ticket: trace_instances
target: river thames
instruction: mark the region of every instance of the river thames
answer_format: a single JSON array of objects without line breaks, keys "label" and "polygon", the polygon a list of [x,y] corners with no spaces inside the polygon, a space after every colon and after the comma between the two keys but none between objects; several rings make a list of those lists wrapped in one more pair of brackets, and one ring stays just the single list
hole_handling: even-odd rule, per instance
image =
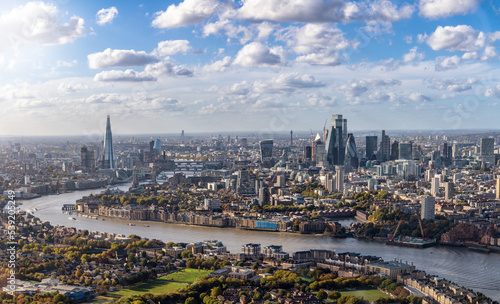
[{"label": "river thames", "polygon": [[[47,196],[27,201],[22,201],[21,209],[32,211],[36,208],[33,214],[43,221],[48,221],[53,225],[61,225],[94,231],[107,232],[128,235],[134,234],[151,239],[157,239],[167,242],[194,242],[206,240],[217,240],[222,241],[229,251],[234,253],[240,251],[242,245],[248,243],[259,243],[263,246],[272,245],[283,245],[283,250],[290,253],[314,248],[334,250],[338,252],[356,252],[365,255],[372,255],[381,257],[385,260],[400,259],[414,264],[419,270],[423,270],[430,274],[437,275],[471,289],[481,292],[495,300],[500,301],[500,254],[488,254],[471,251],[461,248],[438,246],[425,249],[418,249],[390,246],[374,241],[359,240],[354,238],[338,239],[321,235],[303,235],[288,233],[251,231],[228,228],[218,228],[170,224],[155,222],[134,222],[137,226],[128,226],[129,221],[110,219],[104,221],[80,217],[75,214],[71,215],[77,220],[70,220],[68,215],[60,211],[63,204],[73,204],[78,199],[91,193],[100,193],[103,189],[94,189],[56,195]],[[130,184],[119,186],[122,190],[127,190]],[[344,225],[348,225],[352,220],[339,221]],[[145,228],[145,223],[150,226]]]}]

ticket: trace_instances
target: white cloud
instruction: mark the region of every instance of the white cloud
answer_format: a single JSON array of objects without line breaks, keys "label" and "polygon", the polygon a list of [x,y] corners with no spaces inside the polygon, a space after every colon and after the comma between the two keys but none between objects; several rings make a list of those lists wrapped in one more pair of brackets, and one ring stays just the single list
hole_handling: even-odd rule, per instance
[{"label": "white cloud", "polygon": [[414,92],[410,94],[408,98],[412,101],[417,102],[421,102],[419,103],[426,102],[427,102],[431,100],[429,97],[422,94],[420,93]]},{"label": "white cloud", "polygon": [[207,65],[203,67],[203,70],[207,72],[223,72],[229,67],[231,62],[231,58],[230,56],[226,56],[226,57],[211,64]]},{"label": "white cloud", "polygon": [[490,45],[491,46],[486,46],[483,53],[481,57],[481,60],[489,60],[499,56],[497,54],[494,46]]},{"label": "white cloud", "polygon": [[462,55],[462,59],[467,60],[475,60],[479,58],[477,52],[467,52]]},{"label": "white cloud", "polygon": [[500,98],[500,84],[498,84],[494,86],[489,88],[486,90],[484,95],[487,97],[494,98]]},{"label": "white cloud", "polygon": [[414,10],[413,6],[409,5],[405,5],[399,8],[394,4],[387,0],[378,0],[367,3],[347,2],[336,0],[245,0],[241,8],[238,9],[238,17],[246,20],[255,21],[290,22],[337,22],[360,21],[370,22],[375,21],[397,21],[411,16]]},{"label": "white cloud", "polygon": [[316,93],[312,93],[307,95],[307,104],[308,106],[319,107],[331,107],[337,105],[337,103],[336,99],[329,96],[324,95]]},{"label": "white cloud", "polygon": [[126,71],[117,70],[103,71],[95,75],[94,78],[95,81],[114,82],[119,82],[126,81],[130,82],[147,81],[156,81],[157,79],[147,73],[143,72],[137,72],[131,69],[124,70]]},{"label": "white cloud", "polygon": [[446,57],[437,57],[435,61],[435,70],[438,71],[442,71],[452,69],[457,69],[460,64],[461,66],[462,61],[461,58],[455,55],[456,56]]},{"label": "white cloud", "polygon": [[58,92],[62,94],[74,93],[80,91],[88,89],[89,87],[80,83],[66,82],[62,82],[58,87]]},{"label": "white cloud", "polygon": [[173,28],[197,24],[212,16],[222,5],[218,0],[185,0],[177,6],[174,4],[171,5],[164,11],[157,12],[155,18],[152,23],[152,27],[163,28]]},{"label": "white cloud", "polygon": [[213,23],[209,23],[204,26],[203,31],[203,36],[206,37],[210,35],[219,35],[222,31],[228,38],[228,42],[232,39],[237,39],[241,44],[245,44],[253,38],[254,34],[255,27],[254,25],[248,26],[244,26],[240,25],[236,26],[233,22],[227,19],[223,19]]},{"label": "white cloud", "polygon": [[163,56],[167,56],[181,54],[185,54],[191,49],[189,41],[185,40],[165,40],[167,41],[162,41],[158,43],[158,46],[153,53],[163,57]]},{"label": "white cloud", "polygon": [[66,61],[62,60],[58,60],[56,64],[56,67],[63,67],[67,68],[76,66],[78,64],[78,60]]},{"label": "white cloud", "polygon": [[339,29],[326,24],[308,24],[300,28],[292,28],[285,34],[285,39],[288,39],[287,44],[292,47],[295,53],[302,55],[295,59],[300,62],[306,62],[313,65],[339,65],[342,57],[338,52],[350,48],[357,48],[358,42],[354,41],[350,41],[345,38],[343,32]]},{"label": "white cloud", "polygon": [[112,23],[112,22],[118,14],[118,12],[117,8],[115,6],[105,9],[104,8],[98,11],[96,15],[96,20],[97,24],[101,26]]},{"label": "white cloud", "polygon": [[253,42],[244,46],[237,54],[233,64],[244,66],[246,67],[259,66],[274,66],[283,64],[282,47],[269,48],[262,44],[257,42]]},{"label": "white cloud", "polygon": [[485,34],[472,28],[471,26],[465,25],[459,25],[454,27],[452,26],[438,26],[434,33],[427,39],[427,44],[434,50],[445,50],[453,52],[458,51],[468,52],[475,51],[484,47],[486,38]]},{"label": "white cloud", "polygon": [[15,49],[19,47],[30,45],[50,45],[65,44],[71,42],[84,35],[84,19],[73,15],[66,24],[60,21],[58,9],[54,5],[41,2],[29,2],[26,4],[15,8],[0,15],[0,39],[2,43],[0,50],[7,49]]},{"label": "white cloud", "polygon": [[472,77],[471,78],[461,79],[447,79],[433,78],[426,81],[428,83],[429,87],[440,90],[446,90],[452,93],[457,93],[466,91],[472,89],[472,85],[478,83],[478,79]]},{"label": "white cloud", "polygon": [[454,15],[464,15],[475,10],[479,4],[479,0],[420,0],[419,5],[420,15],[424,16],[428,18],[433,18],[446,17]]},{"label": "white cloud", "polygon": [[94,53],[87,56],[89,63],[89,68],[94,69],[99,69],[113,67],[139,66],[158,61],[158,58],[143,51],[127,50],[116,50],[108,48],[102,52]]},{"label": "white cloud", "polygon": [[424,43],[426,41],[428,37],[427,33],[423,33],[425,34],[418,34],[417,37],[417,42],[420,44]]},{"label": "white cloud", "polygon": [[409,53],[403,55],[403,61],[406,63],[423,60],[425,56],[424,53],[418,53],[418,47],[416,46],[412,48]]}]

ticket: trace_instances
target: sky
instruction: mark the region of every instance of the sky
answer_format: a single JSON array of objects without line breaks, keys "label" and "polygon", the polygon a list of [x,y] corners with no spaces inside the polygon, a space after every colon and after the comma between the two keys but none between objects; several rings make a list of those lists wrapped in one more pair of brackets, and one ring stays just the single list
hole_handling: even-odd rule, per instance
[{"label": "sky", "polygon": [[214,132],[252,131],[269,134],[297,130],[321,130],[333,114],[344,114],[350,130],[385,130],[499,129],[500,102],[500,3],[495,0],[423,0],[407,1],[391,0],[207,0],[155,1],[59,0],[55,1],[1,1],[0,9],[0,135],[91,135],[104,133],[106,116],[110,114],[113,132],[119,134]]}]

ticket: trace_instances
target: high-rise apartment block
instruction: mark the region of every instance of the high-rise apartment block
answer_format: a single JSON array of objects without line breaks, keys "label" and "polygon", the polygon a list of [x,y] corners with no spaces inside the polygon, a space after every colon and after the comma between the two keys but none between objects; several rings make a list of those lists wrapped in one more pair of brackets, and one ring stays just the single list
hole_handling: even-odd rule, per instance
[{"label": "high-rise apartment block", "polygon": [[421,199],[421,219],[434,219],[435,217],[435,198],[431,196],[422,196]]}]

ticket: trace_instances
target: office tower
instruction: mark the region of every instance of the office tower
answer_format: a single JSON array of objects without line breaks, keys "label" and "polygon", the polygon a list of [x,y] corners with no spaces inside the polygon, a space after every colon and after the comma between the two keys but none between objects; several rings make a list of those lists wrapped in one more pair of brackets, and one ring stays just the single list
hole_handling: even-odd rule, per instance
[{"label": "office tower", "polygon": [[380,147],[380,160],[384,162],[390,160],[390,154],[391,150],[390,141],[390,137],[385,134],[385,130],[382,130],[382,135]]},{"label": "office tower", "polygon": [[376,188],[378,183],[377,179],[376,179],[373,178],[368,180],[368,190],[377,190]]},{"label": "office tower", "polygon": [[154,143],[153,147],[153,151],[154,149],[157,155],[161,155],[161,141],[158,137]]},{"label": "office tower", "polygon": [[259,143],[261,155],[261,162],[264,162],[272,159],[273,145],[273,140],[263,140]]},{"label": "office tower", "polygon": [[246,137],[242,137],[244,138],[241,138],[241,146],[243,147],[247,147],[248,141]]},{"label": "office tower", "polygon": [[372,160],[376,159],[374,157],[377,150],[377,146],[378,142],[377,136],[366,136],[366,152],[365,156],[367,160]]},{"label": "office tower", "polygon": [[500,177],[497,177],[496,186],[496,199],[500,199]]},{"label": "office tower", "polygon": [[460,156],[459,148],[457,144],[455,142],[452,147],[452,158],[456,158]]},{"label": "office tower", "polygon": [[453,198],[454,184],[451,182],[448,182],[444,183],[445,201],[450,202],[454,199]]},{"label": "office tower", "polygon": [[440,181],[440,175],[435,175],[431,180],[431,195],[435,196],[439,193]]},{"label": "office tower", "polygon": [[409,143],[399,143],[399,149],[398,147],[399,153],[398,159],[404,159],[411,160],[412,158],[412,144],[411,142]]},{"label": "office tower", "polygon": [[347,140],[347,120],[342,118],[342,115],[332,115],[331,127],[328,133],[325,145],[325,149],[327,154],[327,159],[330,165],[343,165],[345,156],[345,147]]},{"label": "office tower", "polygon": [[102,164],[101,168],[106,169],[114,169],[116,168],[115,161],[115,157],[113,144],[111,128],[110,121],[110,117],[108,114],[107,118],[105,139],[103,148],[102,161],[101,159]]},{"label": "office tower", "polygon": [[480,145],[480,158],[482,162],[493,164],[495,163],[494,146],[494,138],[481,138]]},{"label": "office tower", "polygon": [[342,166],[338,166],[336,170],[336,178],[335,176],[336,183],[336,191],[342,193],[343,193],[344,187],[344,169]]},{"label": "office tower", "polygon": [[151,169],[151,182],[154,184],[158,183],[157,182],[156,175],[157,171],[156,164],[153,164],[152,168]]},{"label": "office tower", "polygon": [[434,219],[435,217],[435,198],[431,196],[422,196],[421,199],[421,219]]},{"label": "office tower", "polygon": [[94,167],[95,165],[95,153],[93,150],[89,150],[86,146],[82,146],[81,151],[81,165],[83,168],[90,169]]},{"label": "office tower", "polygon": [[327,167],[329,163],[327,159],[327,154],[325,145],[321,139],[321,138],[318,133],[317,135],[314,141],[313,140],[312,148],[313,162],[317,165],[315,166],[320,166]]},{"label": "office tower", "polygon": [[154,150],[155,140],[154,142],[153,140],[149,142],[149,151],[151,154]]},{"label": "office tower", "polygon": [[359,160],[358,162],[357,151],[355,141],[355,139],[352,133],[349,133],[346,145],[345,158],[345,165],[354,168],[358,168]]},{"label": "office tower", "polygon": [[293,145],[293,130],[291,130],[290,133],[290,147],[294,146]]},{"label": "office tower", "polygon": [[399,156],[399,142],[395,140],[391,146],[391,160],[397,160]]}]

